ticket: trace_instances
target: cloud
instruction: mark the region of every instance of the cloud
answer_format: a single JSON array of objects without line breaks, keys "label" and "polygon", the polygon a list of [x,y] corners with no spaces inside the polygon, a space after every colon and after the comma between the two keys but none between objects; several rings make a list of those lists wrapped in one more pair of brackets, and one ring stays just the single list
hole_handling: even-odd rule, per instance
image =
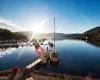
[{"label": "cloud", "polygon": [[19,26],[14,23],[13,21],[6,19],[0,17],[0,24],[6,24],[4,25],[0,25],[1,28],[5,28],[10,30],[14,32],[19,31],[25,31],[25,28]]},{"label": "cloud", "polygon": [[0,18],[0,23],[4,23],[12,26],[18,26],[15,24],[10,20],[4,19],[5,18]]}]

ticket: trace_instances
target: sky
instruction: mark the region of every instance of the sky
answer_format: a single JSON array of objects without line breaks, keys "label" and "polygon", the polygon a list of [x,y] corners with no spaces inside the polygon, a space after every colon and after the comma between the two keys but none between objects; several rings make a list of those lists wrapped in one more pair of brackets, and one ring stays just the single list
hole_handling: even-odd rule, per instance
[{"label": "sky", "polygon": [[15,24],[21,27],[20,29],[23,30],[23,29],[28,30],[35,32],[53,32],[53,20],[55,17],[56,27],[56,32],[65,33],[82,33],[90,29],[95,27],[100,26],[100,0],[0,0],[0,20],[7,21],[11,23]]}]

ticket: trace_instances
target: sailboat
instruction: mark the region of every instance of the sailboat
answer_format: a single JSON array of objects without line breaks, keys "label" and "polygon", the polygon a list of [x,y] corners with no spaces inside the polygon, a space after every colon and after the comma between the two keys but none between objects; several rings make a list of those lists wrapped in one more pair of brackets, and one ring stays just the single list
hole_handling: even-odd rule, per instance
[{"label": "sailboat", "polygon": [[55,49],[55,17],[54,19],[54,49],[50,54],[50,61],[55,62],[59,61],[59,57],[58,54]]}]

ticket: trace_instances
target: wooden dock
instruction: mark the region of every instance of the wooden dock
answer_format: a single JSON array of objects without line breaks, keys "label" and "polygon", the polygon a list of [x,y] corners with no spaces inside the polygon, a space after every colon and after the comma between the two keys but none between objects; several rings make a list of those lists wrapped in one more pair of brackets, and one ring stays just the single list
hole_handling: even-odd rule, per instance
[{"label": "wooden dock", "polygon": [[31,68],[42,61],[42,59],[40,58],[38,59],[25,67],[26,68]]},{"label": "wooden dock", "polygon": [[[42,59],[43,58],[39,58],[37,59],[33,62],[25,67],[26,68],[30,69],[41,62],[43,62],[45,64]],[[45,54],[44,52],[44,57],[46,61],[46,63],[49,58],[50,54],[51,53],[46,52]]]}]

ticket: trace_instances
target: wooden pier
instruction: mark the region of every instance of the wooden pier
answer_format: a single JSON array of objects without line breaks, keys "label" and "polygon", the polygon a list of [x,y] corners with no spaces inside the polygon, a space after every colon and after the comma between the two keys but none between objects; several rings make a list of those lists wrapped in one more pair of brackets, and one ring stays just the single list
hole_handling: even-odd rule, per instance
[{"label": "wooden pier", "polygon": [[42,54],[44,54],[44,57],[46,61],[45,63],[43,62],[42,58],[38,58],[33,62],[25,67],[26,68],[30,69],[41,62],[45,64],[46,63],[50,56],[50,54],[51,53],[47,52]]},{"label": "wooden pier", "polygon": [[26,66],[25,68],[31,68],[42,61],[42,59],[37,59],[37,60]]}]

